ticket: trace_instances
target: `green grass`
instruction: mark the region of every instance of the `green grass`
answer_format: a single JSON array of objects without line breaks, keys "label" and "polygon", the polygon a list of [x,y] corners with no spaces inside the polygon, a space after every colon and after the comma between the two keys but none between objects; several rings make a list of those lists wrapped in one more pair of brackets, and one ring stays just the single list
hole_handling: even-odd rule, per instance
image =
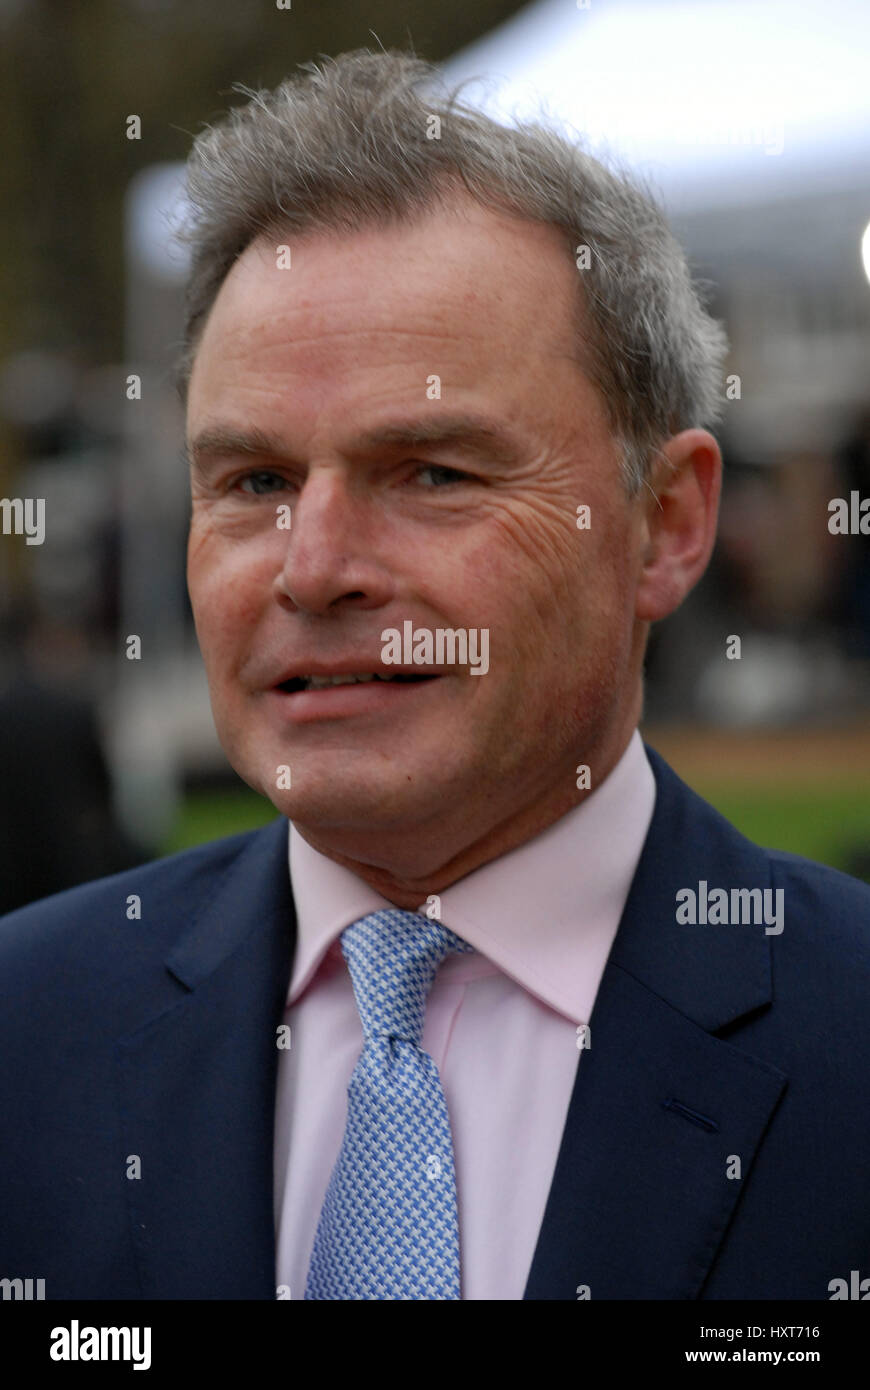
[{"label": "green grass", "polygon": [[710,802],[748,838],[765,847],[790,851],[852,873],[858,872],[851,860],[854,854],[870,852],[870,792],[852,784],[814,783],[801,787],[744,789],[734,784],[705,783],[699,780],[693,783],[695,789]]},{"label": "green grass", "polygon": [[168,854],[194,847],[205,842],[260,827],[274,819],[278,814],[270,802],[245,788],[220,790],[210,793],[195,792],[184,798],[174,828],[160,852]]},{"label": "green grass", "polygon": [[[852,785],[813,783],[801,788],[745,788],[732,783],[707,783],[695,779],[693,787],[750,839],[765,847],[790,851],[849,872],[857,872],[851,856],[859,851],[870,851],[870,794]],[[162,852],[173,853],[211,840],[265,825],[277,815],[271,803],[244,788],[189,795],[184,801],[175,827]]]}]

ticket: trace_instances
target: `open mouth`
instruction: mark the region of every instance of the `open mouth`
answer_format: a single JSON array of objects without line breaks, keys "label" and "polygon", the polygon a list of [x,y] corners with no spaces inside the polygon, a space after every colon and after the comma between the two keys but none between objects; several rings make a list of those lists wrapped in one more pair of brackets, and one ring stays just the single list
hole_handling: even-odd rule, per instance
[{"label": "open mouth", "polygon": [[373,673],[345,674],[333,676],[317,676],[293,678],[278,684],[277,689],[289,694],[358,684],[376,682],[406,684],[414,684],[439,678],[437,673],[424,674],[399,673],[387,675]]}]

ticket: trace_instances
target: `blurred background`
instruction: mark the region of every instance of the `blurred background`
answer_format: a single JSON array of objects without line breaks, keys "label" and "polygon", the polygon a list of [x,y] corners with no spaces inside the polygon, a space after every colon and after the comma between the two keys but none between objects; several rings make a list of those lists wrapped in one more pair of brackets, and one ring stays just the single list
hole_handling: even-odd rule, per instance
[{"label": "blurred background", "polygon": [[361,46],[408,47],[443,66],[448,79],[480,78],[465,95],[507,122],[543,106],[602,156],[639,172],[656,191],[732,339],[721,441],[727,465],[719,541],[708,576],[678,612],[652,633],[643,732],[684,778],[759,843],[806,854],[870,880],[870,533],[831,534],[829,502],[870,499],[870,8],[860,0],[828,0],[823,8],[769,0],[475,2],[295,1],[285,10],[271,0],[0,0],[0,195],[0,493],[4,499],[45,499],[45,543],[29,543],[11,505],[3,509],[0,543],[0,911],[157,855],[267,822],[276,813],[231,772],[216,740],[184,582],[188,496],[181,413],[170,381],[180,333],[184,260],[171,235],[181,213],[181,162],[200,127],[242,99],[231,85],[274,86],[300,62]]}]

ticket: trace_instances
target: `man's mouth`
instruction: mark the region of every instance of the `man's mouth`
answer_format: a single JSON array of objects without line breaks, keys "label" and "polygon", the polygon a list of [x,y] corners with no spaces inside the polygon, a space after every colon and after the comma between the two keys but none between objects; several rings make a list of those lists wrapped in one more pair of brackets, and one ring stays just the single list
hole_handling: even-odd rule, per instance
[{"label": "man's mouth", "polygon": [[394,674],[371,673],[303,676],[291,678],[279,684],[276,688],[288,694],[311,690],[325,689],[335,686],[374,682],[418,683],[435,679],[439,673],[423,674],[398,672]]},{"label": "man's mouth", "polygon": [[418,702],[425,704],[434,697],[424,694],[423,686],[441,686],[449,673],[441,669],[418,671],[407,667],[381,671],[325,670],[322,666],[320,671],[294,672],[272,686],[270,693],[271,707],[276,718],[293,726],[347,719],[390,719],[399,711],[414,710]]}]

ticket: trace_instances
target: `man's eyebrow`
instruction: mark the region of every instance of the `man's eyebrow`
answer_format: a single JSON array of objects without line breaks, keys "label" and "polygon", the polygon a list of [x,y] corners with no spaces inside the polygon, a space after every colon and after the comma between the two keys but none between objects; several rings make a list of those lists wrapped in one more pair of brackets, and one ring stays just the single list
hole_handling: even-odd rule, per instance
[{"label": "man's eyebrow", "polygon": [[[520,456],[520,447],[507,432],[485,417],[464,414],[404,421],[383,425],[365,432],[348,449],[348,453],[371,454],[380,449],[420,448],[449,445],[469,454],[503,463],[514,463]],[[206,456],[221,458],[243,454],[291,460],[286,447],[279,438],[257,428],[239,430],[220,425],[204,427],[183,451],[189,463]]]},{"label": "man's eyebrow", "polygon": [[457,447],[464,452],[506,463],[515,462],[520,455],[520,447],[505,430],[486,418],[474,415],[443,416],[385,425],[366,432],[357,443],[357,449],[362,452],[373,452],[380,448],[420,448],[445,444]]},{"label": "man's eyebrow", "polygon": [[188,462],[195,462],[201,457],[207,455],[218,458],[246,454],[262,456],[286,457],[286,450],[279,439],[257,428],[240,431],[219,425],[204,428],[184,449],[185,456]]}]

